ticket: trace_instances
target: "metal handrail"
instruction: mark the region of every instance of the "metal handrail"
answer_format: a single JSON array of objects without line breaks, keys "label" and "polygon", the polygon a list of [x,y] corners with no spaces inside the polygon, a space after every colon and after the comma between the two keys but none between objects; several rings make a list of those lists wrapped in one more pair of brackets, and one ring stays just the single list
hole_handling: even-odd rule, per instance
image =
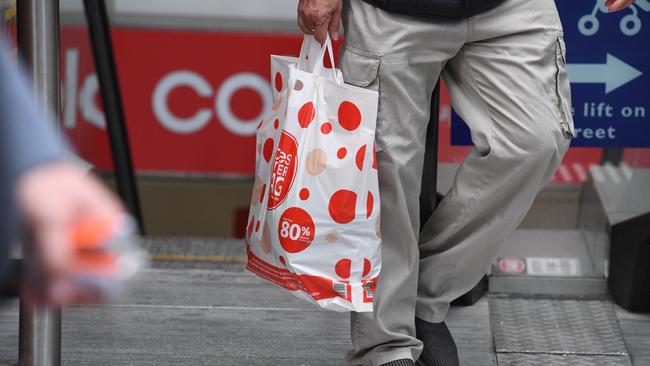
[{"label": "metal handrail", "polygon": [[[17,0],[17,6],[18,50],[30,73],[32,78],[37,98],[56,119],[60,114],[59,27],[59,0]],[[22,297],[20,302],[19,337],[19,365],[24,366],[58,366],[61,362],[61,309],[28,303]],[[29,257],[24,257],[22,265],[26,270],[21,271],[24,276],[30,272],[29,266],[33,265]]]},{"label": "metal handrail", "polygon": [[144,229],[134,171],[130,150],[130,146],[128,136],[123,109],[111,38],[109,21],[104,0],[84,0],[84,6],[91,42],[98,79],[106,117],[106,123],[113,160],[118,191],[130,213],[137,221],[140,233],[144,235]]}]

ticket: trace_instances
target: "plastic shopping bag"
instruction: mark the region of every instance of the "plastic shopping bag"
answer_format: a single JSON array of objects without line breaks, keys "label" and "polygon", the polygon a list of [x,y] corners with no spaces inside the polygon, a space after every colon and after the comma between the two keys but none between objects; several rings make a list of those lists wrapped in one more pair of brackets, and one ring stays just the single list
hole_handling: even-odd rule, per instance
[{"label": "plastic shopping bag", "polygon": [[344,84],[339,69],[323,67],[323,58],[328,56],[334,65],[330,39],[323,47],[310,36],[306,36],[299,58],[272,56],[272,82],[276,99],[271,112],[261,123],[257,132],[256,174],[247,228],[247,269],[305,299],[328,309],[339,311],[372,311],[373,296],[380,269],[379,197],[374,142],[378,97],[377,92]]}]

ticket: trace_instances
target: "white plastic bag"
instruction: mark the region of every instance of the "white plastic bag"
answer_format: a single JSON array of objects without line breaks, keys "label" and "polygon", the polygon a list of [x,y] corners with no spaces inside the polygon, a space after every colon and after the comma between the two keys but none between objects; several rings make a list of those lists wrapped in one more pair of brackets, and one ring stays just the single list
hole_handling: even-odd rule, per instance
[{"label": "white plastic bag", "polygon": [[323,67],[323,58],[327,56],[334,65],[330,39],[323,48],[310,36],[305,36],[300,58],[272,56],[272,77],[276,99],[272,111],[259,125],[257,138],[256,175],[247,227],[248,270],[293,292],[296,296],[314,302],[324,308],[339,311],[372,311],[373,296],[380,269],[379,199],[374,143],[378,96],[376,92],[344,84],[339,70]]}]

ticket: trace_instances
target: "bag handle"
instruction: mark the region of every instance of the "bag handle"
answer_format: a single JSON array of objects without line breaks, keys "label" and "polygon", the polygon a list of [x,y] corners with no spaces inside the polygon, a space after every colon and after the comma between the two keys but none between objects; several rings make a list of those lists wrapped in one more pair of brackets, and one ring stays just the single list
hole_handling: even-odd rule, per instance
[{"label": "bag handle", "polygon": [[[303,40],[300,51],[298,69],[309,72],[312,69],[311,64],[311,60],[307,55],[313,55],[318,53],[320,49],[320,45],[315,40],[312,36],[305,34]],[[317,48],[314,46],[318,46]]]},{"label": "bag handle", "polygon": [[[340,85],[342,83],[335,68],[335,64],[331,39],[327,33],[326,42],[322,45],[311,35],[305,35],[302,44],[299,58],[300,58],[298,68],[301,70],[320,75],[326,75],[327,71],[324,65],[324,57],[327,55],[332,66],[329,70],[331,73],[331,79]],[[308,55],[312,55],[309,58]]]}]

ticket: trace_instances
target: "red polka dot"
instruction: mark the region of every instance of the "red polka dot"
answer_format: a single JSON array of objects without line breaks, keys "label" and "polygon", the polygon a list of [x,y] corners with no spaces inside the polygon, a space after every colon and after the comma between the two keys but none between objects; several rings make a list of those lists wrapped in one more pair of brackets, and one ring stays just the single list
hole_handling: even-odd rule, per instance
[{"label": "red polka dot", "polygon": [[361,122],[361,113],[357,106],[351,102],[347,101],[343,101],[339,106],[338,111],[339,124],[345,129],[349,131],[353,131],[357,129]]},{"label": "red polka dot", "polygon": [[248,235],[247,235],[249,239],[251,238],[253,230],[254,218],[255,217],[251,217],[250,223],[248,225]]},{"label": "red polka dot", "polygon": [[274,128],[277,129],[278,129],[279,125],[279,120],[277,119],[275,119],[274,124]]},{"label": "red polka dot", "polygon": [[260,221],[257,221],[255,225],[255,232],[258,232],[260,227]]},{"label": "red polka dot", "polygon": [[275,87],[278,92],[279,92],[282,90],[283,84],[282,77],[280,73],[278,71],[275,75]]},{"label": "red polka dot", "polygon": [[370,273],[371,269],[371,262],[366,258],[365,260],[364,258],[364,263],[363,272],[362,276],[364,277],[368,275]]},{"label": "red polka dot", "polygon": [[347,190],[340,190],[335,192],[330,199],[328,207],[330,215],[335,222],[343,224],[353,221],[355,217],[355,210],[357,197],[357,193]]},{"label": "red polka dot", "polygon": [[299,195],[300,199],[305,200],[307,200],[309,198],[310,194],[309,190],[306,188],[304,188],[300,190]]},{"label": "red polka dot", "polygon": [[367,217],[368,219],[371,215],[373,210],[374,204],[374,198],[372,192],[368,191],[367,200]]},{"label": "red polka dot", "polygon": [[260,129],[263,123],[263,120],[261,121],[260,122],[256,128],[258,131]]},{"label": "red polka dot", "polygon": [[286,261],[284,257],[283,256],[279,256],[279,261],[280,261],[282,265],[286,266]]},{"label": "red polka dot", "polygon": [[260,196],[259,199],[259,203],[262,203],[265,195],[266,185],[267,184],[264,184],[261,190]]},{"label": "red polka dot", "polygon": [[306,102],[300,109],[298,113],[298,119],[299,123],[302,128],[307,128],[313,120],[315,116],[315,110],[314,106],[312,102]]},{"label": "red polka dot", "polygon": [[266,162],[270,162],[273,152],[274,141],[270,138],[268,138],[265,142],[263,148],[263,156]]},{"label": "red polka dot", "polygon": [[373,145],[373,162],[372,167],[373,169],[377,169],[377,165],[376,152],[376,147],[377,146]]},{"label": "red polka dot", "polygon": [[340,159],[344,159],[347,154],[347,149],[345,148],[340,148],[337,152],[337,157]]},{"label": "red polka dot", "polygon": [[351,260],[349,259],[341,259],[336,263],[335,268],[336,273],[340,278],[345,279],[349,278],[350,277],[351,267]]},{"label": "red polka dot", "polygon": [[366,145],[364,145],[357,151],[356,158],[356,164],[359,170],[362,171],[365,157],[366,149]]},{"label": "red polka dot", "polygon": [[332,131],[332,127],[331,123],[327,122],[321,126],[321,132],[324,134],[328,134]]}]

